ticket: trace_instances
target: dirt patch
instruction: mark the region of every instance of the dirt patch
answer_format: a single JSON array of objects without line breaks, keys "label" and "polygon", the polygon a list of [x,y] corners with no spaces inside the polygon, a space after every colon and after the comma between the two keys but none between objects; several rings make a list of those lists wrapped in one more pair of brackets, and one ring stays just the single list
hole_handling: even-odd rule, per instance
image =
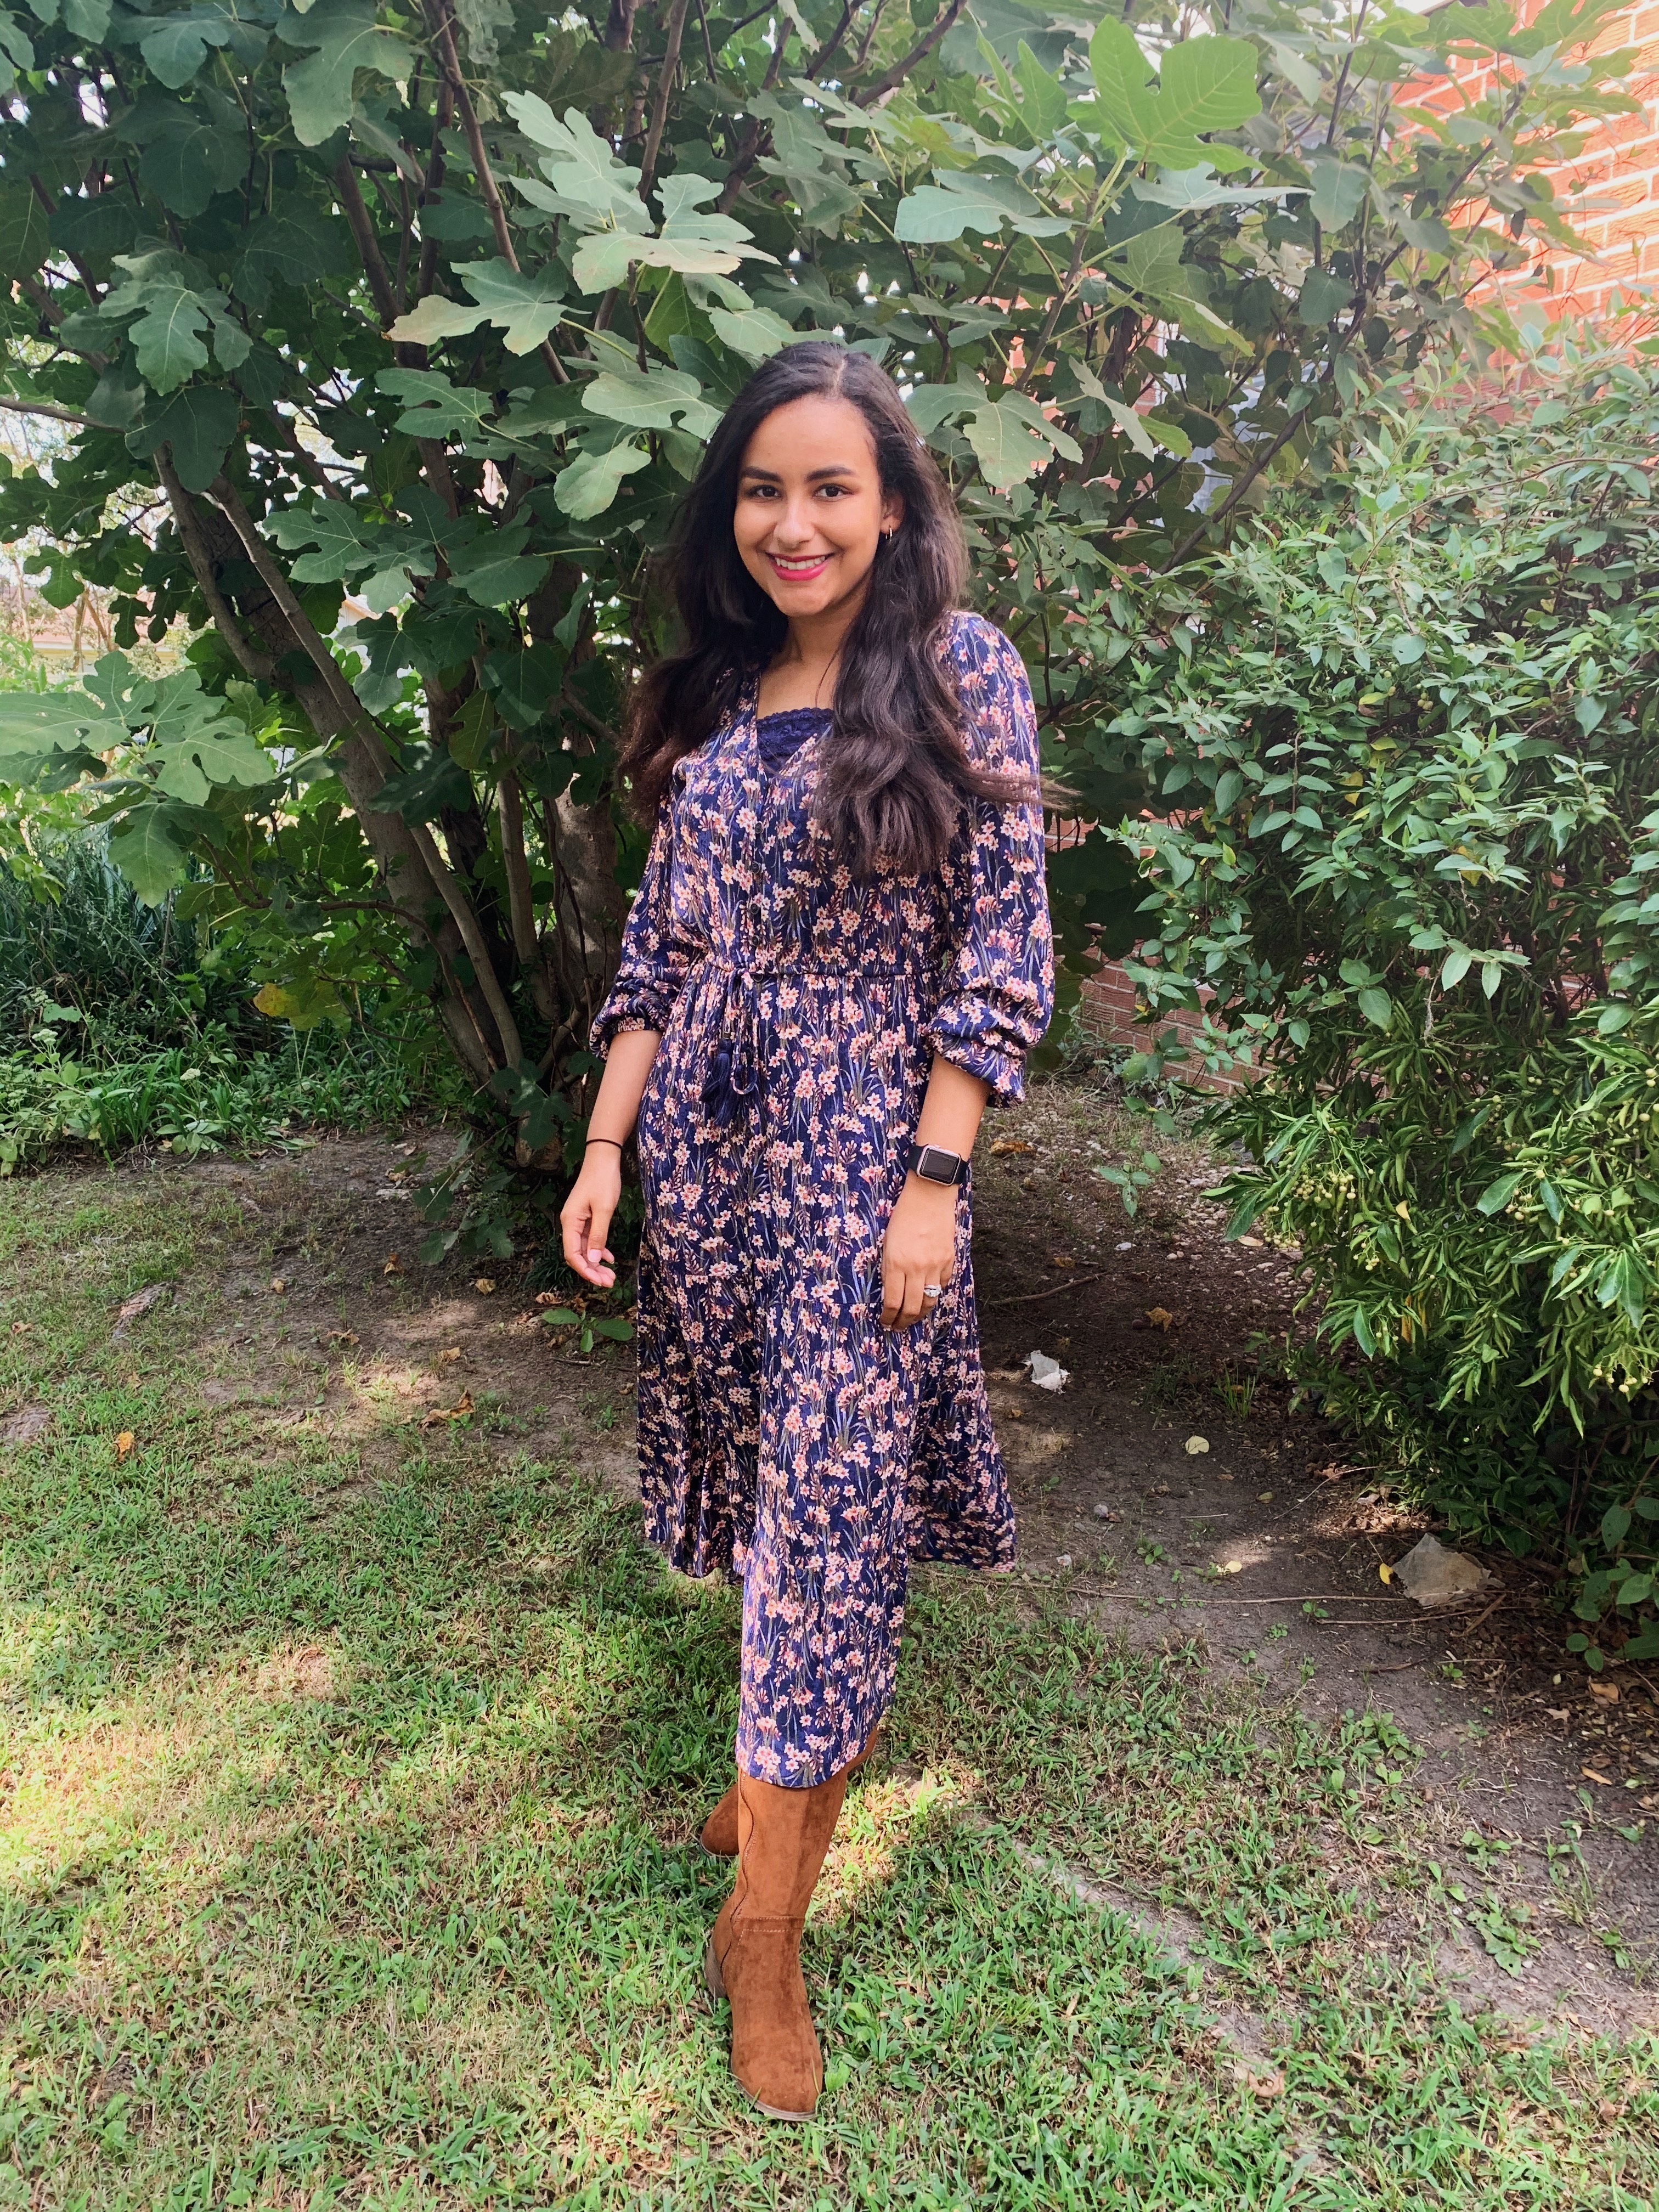
[{"label": "dirt patch", "polygon": [[0,1421],[0,1446],[21,1448],[40,1441],[50,1425],[50,1412],[44,1405],[32,1404],[21,1408]]},{"label": "dirt patch", "polygon": [[[1398,1506],[1361,1448],[1291,1405],[1271,1354],[1293,1325],[1297,1255],[1223,1239],[1224,1209],[1203,1199],[1216,1171],[1202,1157],[1177,1160],[1133,1221],[1094,1170],[1134,1147],[1091,1095],[1049,1085],[995,1132],[1030,1149],[976,1155],[975,1274],[993,1407],[1017,1496],[1024,1576],[1152,1647],[1200,1638],[1210,1657],[1327,1721],[1380,1707],[1424,1751],[1415,1777],[1438,1850],[1453,1940],[1442,1961],[1458,1985],[1521,2020],[1568,2008],[1601,2028],[1659,2024],[1650,1978],[1659,1942],[1659,1891],[1652,1865],[1659,1811],[1659,1693],[1634,1668],[1597,1681],[1564,1651],[1571,1624],[1553,1609],[1542,1579],[1505,1555],[1479,1556],[1493,1579],[1466,1602],[1429,1613],[1382,1578],[1430,1524]],[[1059,1358],[1072,1379],[1058,1400],[1034,1388],[1023,1363],[1033,1348]]]}]

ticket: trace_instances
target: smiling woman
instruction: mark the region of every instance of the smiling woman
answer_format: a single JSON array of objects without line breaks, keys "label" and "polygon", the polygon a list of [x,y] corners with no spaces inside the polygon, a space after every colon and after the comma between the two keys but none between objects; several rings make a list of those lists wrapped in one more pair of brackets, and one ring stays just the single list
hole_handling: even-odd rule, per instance
[{"label": "smiling woman", "polygon": [[592,1029],[606,1064],[581,1173],[563,1212],[566,1259],[589,1282],[615,1280],[605,1239],[620,1192],[620,1152],[637,1119],[646,1221],[640,1266],[640,1437],[648,1534],[684,1571],[740,1575],[744,1611],[736,1783],[702,1832],[707,1848],[738,1857],[737,1881],[708,1942],[705,1979],[732,2008],[732,2071],[764,2112],[802,2119],[815,2107],[823,2073],[798,1961],[801,1925],[845,1791],[891,1699],[911,1558],[1005,1567],[1015,1551],[1012,1506],[986,1400],[971,1282],[967,1162],[988,1096],[1019,1097],[1024,1054],[1048,1026],[1053,983],[1034,712],[1023,663],[999,630],[953,608],[964,571],[956,514],[888,379],[863,356],[812,343],[787,349],[759,371],[722,421],[682,514],[668,564],[685,643],[641,683],[626,766],[656,830],[614,988]]},{"label": "smiling woman", "polygon": [[827,394],[813,394],[780,406],[763,421],[748,442],[739,472],[732,532],[744,566],[790,623],[790,638],[761,685],[762,710],[769,713],[819,705],[822,691],[837,668],[841,642],[867,586],[878,550],[890,544],[905,513],[901,497],[884,488],[864,416],[848,400]]}]

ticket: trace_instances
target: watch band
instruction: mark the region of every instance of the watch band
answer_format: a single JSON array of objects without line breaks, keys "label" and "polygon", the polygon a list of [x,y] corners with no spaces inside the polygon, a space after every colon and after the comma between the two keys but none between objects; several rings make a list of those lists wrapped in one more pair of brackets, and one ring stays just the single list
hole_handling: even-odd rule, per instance
[{"label": "watch band", "polygon": [[907,1170],[924,1180],[951,1186],[959,1185],[965,1182],[969,1172],[968,1158],[942,1147],[911,1142],[907,1156]]}]

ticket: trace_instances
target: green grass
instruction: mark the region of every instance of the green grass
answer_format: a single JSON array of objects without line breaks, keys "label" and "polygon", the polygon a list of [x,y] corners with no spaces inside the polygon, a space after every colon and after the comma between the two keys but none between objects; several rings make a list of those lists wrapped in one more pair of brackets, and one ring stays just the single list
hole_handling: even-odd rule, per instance
[{"label": "green grass", "polygon": [[[736,1599],[671,1579],[639,1546],[635,1516],[571,1466],[503,1461],[481,1436],[350,1437],[315,1420],[194,1408],[228,1204],[153,1176],[9,1186],[0,1196],[0,1405],[48,1404],[47,1438],[5,1461],[0,1502],[0,2205],[155,2212],[235,2206],[793,2208],[1650,2208],[1659,2180],[1659,2053],[1583,2039],[1536,2046],[1446,2002],[1411,1952],[1364,1940],[1378,1913],[1415,1883],[1405,1786],[1411,1747],[1376,1716],[1333,1735],[1207,1673],[1196,1652],[1137,1656],[1063,1614],[1032,1615],[1014,1589],[929,1575],[913,1603],[890,1772],[855,1792],[809,1929],[805,1959],[831,2081],[818,2123],[793,2132],[756,2120],[728,2081],[720,2027],[699,2002],[698,1955],[724,1881],[690,1840],[729,1761],[738,1626]],[[1181,1909],[1209,1981],[1126,1911],[1070,1893],[1048,1862]],[[111,1301],[174,1275],[185,1288],[110,1344]],[[1240,2066],[1212,2027],[1221,2002],[1258,2021],[1260,2050]]]}]

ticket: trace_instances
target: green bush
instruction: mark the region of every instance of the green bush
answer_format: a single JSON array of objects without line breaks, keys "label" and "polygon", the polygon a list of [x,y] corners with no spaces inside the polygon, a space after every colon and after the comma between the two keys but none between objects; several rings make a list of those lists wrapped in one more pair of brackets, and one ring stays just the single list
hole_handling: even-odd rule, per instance
[{"label": "green bush", "polygon": [[[1255,1221],[1301,1248],[1319,1321],[1317,1381],[1332,1413],[1355,1425],[1453,1529],[1561,1560],[1577,1580],[1579,1617],[1637,1657],[1659,1652],[1650,1611],[1659,1524],[1659,1147],[1653,1118],[1659,1086],[1659,519],[1650,474],[1659,436],[1659,368],[1648,360],[1566,352],[1530,363],[1499,395],[1384,416],[1322,490],[1281,499],[1223,562],[1212,621],[1129,661],[1115,739],[1154,775],[1167,820],[1125,826],[1146,862],[1145,939],[1131,968],[1153,1019],[1182,1006],[1208,1016],[1196,1050],[1215,1066],[1248,1057],[1256,1078],[1207,1112],[1214,1134],[1249,1157],[1227,1179],[1236,1235]],[[1166,1031],[1134,1073],[1167,1073],[1180,1054]]]},{"label": "green bush", "polygon": [[179,915],[173,898],[148,908],[110,860],[102,832],[92,830],[41,841],[28,875],[0,863],[0,1024],[14,1050],[0,1062],[0,1176],[77,1142],[111,1154],[143,1142],[189,1154],[269,1141],[309,1127],[362,1127],[465,1102],[469,1086],[444,1051],[429,1008],[404,990],[357,996],[362,1019],[299,1031],[255,1011],[252,947]]},{"label": "green bush", "polygon": [[430,1022],[411,1015],[401,1030],[361,1028],[344,1036],[287,1033],[275,1050],[255,1054],[238,1047],[222,1029],[208,1029],[193,1044],[101,1061],[76,1057],[58,1041],[64,1033],[45,1025],[30,1051],[0,1060],[0,1177],[66,1145],[81,1144],[110,1156],[143,1143],[186,1156],[270,1143],[313,1127],[361,1130],[447,1103],[439,1085],[456,1087]]},{"label": "green bush", "polygon": [[155,907],[144,905],[110,859],[104,834],[94,830],[44,842],[27,875],[0,861],[0,1029],[10,1038],[31,1040],[39,1030],[76,1024],[103,1042],[92,1056],[127,1058],[143,1048],[191,1044],[207,1024],[248,1030],[250,1042],[264,1051],[275,1041],[271,1025],[252,1012],[246,965],[176,914],[172,898]]}]

